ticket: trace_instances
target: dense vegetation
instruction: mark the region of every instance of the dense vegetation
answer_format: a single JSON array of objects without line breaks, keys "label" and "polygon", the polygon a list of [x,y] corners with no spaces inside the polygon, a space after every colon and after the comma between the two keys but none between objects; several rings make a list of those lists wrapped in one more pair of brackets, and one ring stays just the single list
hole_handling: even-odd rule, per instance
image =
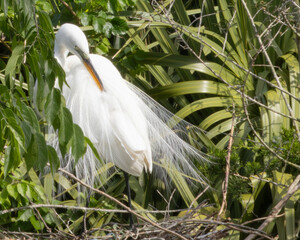
[{"label": "dense vegetation", "polygon": [[[124,78],[140,88],[176,115],[198,127],[201,131],[190,130],[192,141],[197,140],[201,149],[215,163],[207,166],[195,163],[208,180],[211,187],[208,191],[199,183],[189,184],[179,173],[167,192],[165,183],[146,174],[139,178],[130,177],[135,209],[140,210],[139,214],[187,238],[202,236],[209,238],[251,239],[252,229],[261,237],[270,238],[278,235],[280,239],[295,239],[300,233],[300,192],[299,187],[300,173],[300,139],[299,122],[300,116],[299,25],[300,1],[258,1],[252,0],[189,1],[99,0],[90,1],[80,0],[2,0],[0,8],[0,133],[0,192],[0,236],[35,236],[48,236],[55,233],[57,238],[72,238],[81,234],[106,237],[109,232],[120,238],[129,236],[126,230],[127,214],[121,211],[122,207],[99,192],[91,191],[88,211],[85,207],[87,196],[78,190],[76,180],[72,176],[62,175],[57,154],[51,146],[47,145],[45,131],[48,125],[53,125],[58,131],[61,150],[66,152],[71,146],[73,156],[77,160],[83,155],[87,146],[92,144],[73,121],[59,90],[53,88],[56,78],[62,86],[64,79],[64,72],[53,57],[54,34],[61,23],[70,22],[81,26],[88,38],[91,52],[103,55],[112,60]],[[112,197],[126,203],[124,176],[114,168],[112,163],[106,163],[99,173],[103,190]],[[131,233],[141,238],[158,234],[156,227],[139,219],[143,233]],[[33,100],[35,83],[38,89],[35,104]],[[160,229],[162,236],[173,235]],[[179,210],[168,212],[157,212],[153,210]],[[192,215],[186,211],[187,207],[192,207]],[[79,195],[83,201],[78,202]]]}]

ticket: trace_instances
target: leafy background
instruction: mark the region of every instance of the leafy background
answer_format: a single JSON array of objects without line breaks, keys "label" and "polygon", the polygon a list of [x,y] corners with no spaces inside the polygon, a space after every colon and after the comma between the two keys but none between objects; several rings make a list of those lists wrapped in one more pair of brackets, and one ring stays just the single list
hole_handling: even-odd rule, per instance
[{"label": "leafy background", "polygon": [[[196,165],[207,178],[212,187],[208,192],[196,184],[188,185],[180,174],[168,192],[164,183],[150,176],[130,177],[135,209],[145,210],[140,214],[160,223],[185,219],[203,221],[181,235],[193,237],[211,233],[207,237],[243,239],[250,236],[242,225],[256,230],[284,198],[290,185],[299,178],[300,158],[299,109],[299,1],[254,1],[246,0],[224,1],[190,1],[96,0],[92,1],[34,0],[2,0],[0,8],[0,114],[1,118],[0,127],[1,170],[0,175],[0,235],[7,236],[21,232],[45,234],[55,233],[62,237],[74,237],[84,232],[94,236],[105,236],[114,229],[115,238],[125,236],[121,224],[127,223],[127,215],[119,211],[120,206],[98,193],[91,193],[88,212],[76,207],[85,207],[87,196],[78,191],[76,181],[58,173],[59,160],[53,148],[47,144],[46,128],[50,123],[59,133],[60,150],[67,152],[72,145],[74,159],[78,159],[83,155],[87,145],[93,146],[72,119],[59,90],[53,88],[56,78],[62,86],[64,79],[64,72],[53,57],[54,34],[61,23],[70,22],[79,25],[88,37],[91,51],[105,56],[112,60],[125,78],[143,90],[176,115],[200,128],[199,132],[191,132],[193,138],[202,143],[202,148],[215,164],[207,166]],[[261,229],[266,236],[277,236],[281,239],[296,239],[300,230],[300,191],[296,189],[274,219]],[[124,178],[119,172],[113,171],[102,183],[106,193],[126,203]],[[104,177],[113,164],[107,164],[98,172]],[[193,215],[188,215],[184,209],[191,206],[197,207]],[[175,212],[144,212],[167,209]],[[213,232],[206,221],[218,227]],[[233,230],[225,222],[237,224]],[[50,166],[51,171],[44,172],[46,165]],[[79,195],[84,201],[77,202]],[[37,102],[32,102],[35,93]],[[38,90],[34,93],[35,84]],[[234,144],[229,144],[231,138]]]}]

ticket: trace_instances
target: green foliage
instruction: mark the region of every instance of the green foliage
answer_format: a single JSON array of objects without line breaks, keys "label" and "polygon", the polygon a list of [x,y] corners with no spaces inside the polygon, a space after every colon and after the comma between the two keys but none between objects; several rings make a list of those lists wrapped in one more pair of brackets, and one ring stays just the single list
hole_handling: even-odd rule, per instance
[{"label": "green foliage", "polygon": [[[43,133],[44,126],[38,122],[37,116],[30,106],[34,100],[36,105],[35,111],[45,112],[47,120],[58,130],[59,134],[60,145],[63,152],[67,152],[69,148],[69,142],[72,141],[73,145],[77,147],[75,152],[77,160],[84,153],[85,149],[83,140],[78,140],[78,136],[82,135],[75,125],[76,134],[73,138],[73,126],[72,117],[66,108],[61,105],[61,98],[59,90],[53,88],[54,82],[57,77],[62,81],[63,77],[62,70],[53,57],[53,28],[50,18],[41,9],[38,3],[36,10],[29,8],[27,4],[17,4],[4,1],[4,4],[7,9],[2,16],[0,24],[6,27],[1,29],[1,34],[6,37],[7,44],[3,44],[3,46],[10,56],[5,66],[2,70],[4,74],[2,78],[1,93],[1,106],[0,106],[2,138],[1,145],[1,150],[5,148],[4,169],[5,176],[19,165],[24,157],[28,170],[32,168],[43,170],[48,162],[49,154],[51,158],[50,164],[54,164],[53,169],[57,169],[57,157],[47,145]],[[34,20],[38,15],[40,24],[38,28]],[[33,89],[36,83],[37,89],[35,93]],[[38,80],[34,83],[34,79]]]},{"label": "green foliage", "polygon": [[[177,189],[174,193],[167,192],[163,182],[146,174],[140,178],[130,177],[133,197],[133,206],[137,209],[177,209],[208,199],[216,206],[210,210],[201,210],[202,216],[215,214],[222,200],[222,184],[225,173],[228,140],[234,114],[236,119],[228,191],[227,211],[223,218],[230,218],[239,223],[269,215],[273,206],[284,197],[288,186],[299,173],[299,169],[286,164],[270,153],[269,147],[285,160],[300,166],[300,147],[294,119],[299,119],[299,68],[298,51],[295,40],[296,36],[288,24],[277,23],[273,25],[274,18],[265,12],[274,13],[280,2],[246,1],[250,12],[254,17],[257,33],[266,45],[266,55],[262,49],[242,1],[157,1],[129,0],[63,1],[32,0],[28,1],[12,0],[2,0],[0,7],[0,81],[0,156],[0,210],[28,206],[32,204],[59,204],[77,207],[77,198],[87,199],[71,180],[57,173],[60,164],[58,155],[52,147],[47,145],[46,140],[54,136],[44,136],[45,129],[51,125],[58,132],[60,149],[63,155],[71,153],[77,162],[88,147],[94,148],[89,139],[85,138],[81,129],[73,122],[71,114],[65,105],[59,89],[54,88],[54,83],[57,78],[61,88],[64,80],[64,72],[53,57],[54,27],[69,21],[81,25],[88,37],[92,52],[111,56],[119,51],[114,60],[124,77],[146,91],[171,111],[201,128],[206,134],[189,132],[194,139],[201,141],[213,159],[214,164],[207,166],[196,165],[209,180],[213,189],[193,202],[200,188],[188,185],[183,176],[172,170],[169,175]],[[76,234],[82,230],[84,212],[70,209],[55,210],[47,208],[25,209],[0,215],[0,226],[10,230],[46,232],[48,227],[61,231],[71,231]],[[270,223],[265,230],[268,234],[278,234],[281,239],[296,237],[299,230],[299,191],[288,202],[282,211],[283,216]],[[106,192],[122,201],[127,201],[123,194],[125,187],[123,176],[113,170],[113,164],[108,164],[98,171]],[[88,211],[87,216],[89,228],[98,228],[112,222],[125,223],[127,218],[123,214]],[[89,206],[102,209],[116,209],[117,206],[95,193],[91,197]],[[296,20],[290,10],[286,9],[289,23],[295,24]],[[163,215],[146,215],[152,219],[162,219]],[[244,236],[235,230],[234,237],[238,239]],[[106,233],[100,230],[94,233],[100,236]],[[252,227],[257,228],[258,224],[252,223]],[[261,139],[268,147],[261,145]]]}]

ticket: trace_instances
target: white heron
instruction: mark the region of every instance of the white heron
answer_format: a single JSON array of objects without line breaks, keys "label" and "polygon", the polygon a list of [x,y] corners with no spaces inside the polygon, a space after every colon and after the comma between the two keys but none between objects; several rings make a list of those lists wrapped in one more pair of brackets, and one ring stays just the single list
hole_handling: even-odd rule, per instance
[{"label": "white heron", "polygon": [[[80,28],[72,24],[63,24],[56,34],[54,51],[55,57],[65,72],[67,85],[63,86],[62,93],[66,101],[66,106],[72,113],[73,121],[81,127],[84,133],[93,143],[102,159],[107,162],[112,162],[125,172],[135,176],[140,176],[144,170],[151,173],[155,162],[162,164],[166,167],[170,166],[180,172],[202,181],[201,175],[194,166],[193,161],[205,160],[201,153],[186,142],[167,126],[167,122],[173,117],[171,113],[151,98],[127,81],[123,79],[116,67],[106,58],[100,55],[90,54],[87,38]],[[101,165],[89,147],[86,153],[75,167],[72,157],[61,159],[62,165],[70,170],[74,167],[78,177],[84,179],[90,184],[94,185],[96,169]],[[157,176],[166,180],[167,174],[163,167],[155,166],[153,171]],[[176,128],[181,132],[186,132],[187,122],[182,120]],[[57,139],[50,143],[58,149]],[[68,56],[69,52],[73,55]]]}]

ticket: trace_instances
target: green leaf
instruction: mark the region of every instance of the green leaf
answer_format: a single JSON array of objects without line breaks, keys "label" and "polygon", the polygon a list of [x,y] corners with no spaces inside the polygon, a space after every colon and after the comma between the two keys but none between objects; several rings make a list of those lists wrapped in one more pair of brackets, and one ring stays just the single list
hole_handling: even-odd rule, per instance
[{"label": "green leaf", "polygon": [[[4,127],[2,121],[0,121],[0,134],[1,132],[0,137],[0,151],[3,152],[3,149],[5,145],[6,141],[3,137],[4,129]],[[1,114],[0,117],[1,119]]]},{"label": "green leaf", "polygon": [[52,146],[47,146],[48,152],[48,156],[50,164],[51,172],[53,176],[57,171],[60,165],[60,161],[55,150]]},{"label": "green leaf", "polygon": [[31,218],[33,215],[33,213],[31,209],[28,209],[24,211],[18,218],[18,220],[22,221],[27,222],[29,218]]},{"label": "green leaf", "polygon": [[174,165],[170,162],[168,162],[164,159],[160,159],[160,162],[162,163],[158,163],[154,162],[154,163],[159,165],[163,168],[165,168],[172,181],[175,185],[177,190],[178,190],[186,205],[188,208],[192,202],[194,207],[195,205],[195,208],[198,204],[196,200],[195,201],[195,197],[193,194],[182,173],[178,171]]},{"label": "green leaf", "polygon": [[49,174],[47,174],[44,178],[44,186],[45,194],[50,201],[52,200],[52,196],[54,188],[54,184],[53,175]]},{"label": "green leaf", "polygon": [[[237,107],[238,106],[242,106],[242,103],[241,99],[235,99],[228,97],[209,97],[211,98],[200,99],[202,100],[197,100],[187,105],[175,114],[179,117],[183,119],[189,115],[199,110],[208,108],[217,107],[227,108],[228,106],[232,106],[232,102],[234,101]],[[174,124],[178,122],[180,119],[179,120],[178,118],[174,120]]]},{"label": "green leaf", "polygon": [[98,18],[94,17],[93,19],[93,23],[92,23],[94,30],[98,33],[102,33],[103,31],[103,27],[106,22],[106,20],[102,18]]},{"label": "green leaf", "polygon": [[22,112],[22,116],[24,119],[24,120],[28,122],[31,128],[32,129],[37,132],[41,131],[40,130],[39,128],[39,124],[35,113],[34,113],[33,109],[29,107],[24,104],[22,104],[22,109],[21,107]]},{"label": "green leaf", "polygon": [[11,184],[7,186],[7,190],[8,194],[14,198],[16,201],[18,196],[19,195],[17,190],[16,185]]},{"label": "green leaf", "polygon": [[75,163],[77,163],[81,156],[82,157],[84,154],[86,149],[85,148],[84,134],[83,133],[81,129],[78,125],[74,124],[73,129],[74,132],[72,142],[72,154],[75,159]]},{"label": "green leaf", "polygon": [[176,83],[164,86],[162,86],[152,89],[147,93],[156,99],[167,98],[182,95],[200,93],[204,93],[217,95],[224,96],[238,96],[237,92],[228,87],[226,84],[220,83],[214,81],[204,80],[197,80],[193,81],[188,81]]},{"label": "green leaf", "polygon": [[248,214],[252,214],[254,209],[254,200],[255,202],[253,195],[251,194],[242,194],[241,197],[241,201],[240,201],[243,207],[246,211]]},{"label": "green leaf", "polygon": [[90,23],[92,19],[92,16],[85,12],[79,14],[78,15],[83,26],[88,26]]},{"label": "green leaf", "polygon": [[17,186],[17,190],[20,195],[24,198],[27,199],[28,196],[26,194],[27,188],[25,184],[23,183],[18,183]]},{"label": "green leaf", "polygon": [[285,207],[284,207],[286,222],[286,235],[288,240],[291,240],[296,239],[296,232],[295,225],[296,227],[295,216],[295,210],[294,205],[292,201],[288,201]]},{"label": "green leaf", "polygon": [[27,166],[27,170],[30,170],[33,166],[37,166],[39,170],[43,170],[46,165],[48,161],[48,155],[47,146],[44,138],[42,134],[40,133],[35,133],[33,136],[31,143],[25,156],[26,166]]},{"label": "green leaf", "polygon": [[24,134],[21,127],[18,123],[16,117],[13,112],[9,109],[5,109],[5,111],[4,112],[7,118],[6,117],[7,122],[6,120],[7,125],[6,126],[12,134],[12,135],[14,138],[23,149],[24,149],[24,140],[25,142]]},{"label": "green leaf", "polygon": [[70,111],[66,108],[64,106],[61,110],[60,117],[60,121],[59,138],[59,142],[62,147],[66,147],[66,146],[69,142],[71,139],[73,135],[73,126],[72,115]]},{"label": "green leaf", "polygon": [[112,34],[117,35],[123,35],[127,32],[128,28],[128,26],[125,20],[121,19],[116,17],[111,20],[111,22],[113,26],[112,30]]},{"label": "green leaf", "polygon": [[49,95],[48,96],[45,105],[45,114],[48,121],[52,124],[53,124],[56,118],[60,112],[61,108],[61,96],[60,92],[57,88],[53,88]]},{"label": "green leaf", "polygon": [[56,173],[54,176],[54,180],[64,189],[71,195],[73,199],[77,199],[78,195],[78,191],[76,189],[76,185],[78,184],[75,184],[75,188],[72,184],[70,180],[69,180],[64,176],[60,174]]},{"label": "green leaf", "polygon": [[6,177],[12,168],[13,168],[15,160],[14,147],[10,146],[8,146],[5,151],[4,169],[4,176]]},{"label": "green leaf", "polygon": [[138,63],[158,65],[166,66],[174,68],[179,68],[186,69],[192,71],[197,71],[208,75],[217,78],[227,79],[230,83],[236,84],[238,80],[232,72],[223,66],[213,62],[207,62],[203,63],[194,57],[180,55],[172,54],[167,54],[155,52],[147,52],[139,51],[135,53],[134,57]]},{"label": "green leaf", "polygon": [[38,154],[37,165],[41,171],[42,170],[43,170],[46,165],[48,161],[48,154],[46,142],[42,134],[40,133],[36,133],[34,136],[36,144],[38,150]]},{"label": "green leaf", "polygon": [[90,140],[89,138],[85,137],[85,141],[91,149],[93,153],[100,162],[101,160],[101,165],[105,165],[105,164],[101,159],[99,154],[97,150],[93,144]]},{"label": "green leaf", "polygon": [[113,29],[113,25],[109,22],[105,22],[105,24],[103,26],[103,30],[102,30],[106,37],[110,38],[112,29]]},{"label": "green leaf", "polygon": [[6,16],[7,14],[8,9],[8,5],[7,1],[9,0],[2,0],[1,3],[1,8],[3,11]]},{"label": "green leaf", "polygon": [[43,229],[44,227],[44,223],[42,221],[38,221],[33,214],[30,218],[30,221],[32,225],[35,229],[37,231],[39,231]]},{"label": "green leaf", "polygon": [[21,62],[23,54],[25,48],[24,45],[17,45],[13,50],[11,57],[9,59],[5,69],[5,75],[8,76],[13,77],[15,73],[16,69]]}]

